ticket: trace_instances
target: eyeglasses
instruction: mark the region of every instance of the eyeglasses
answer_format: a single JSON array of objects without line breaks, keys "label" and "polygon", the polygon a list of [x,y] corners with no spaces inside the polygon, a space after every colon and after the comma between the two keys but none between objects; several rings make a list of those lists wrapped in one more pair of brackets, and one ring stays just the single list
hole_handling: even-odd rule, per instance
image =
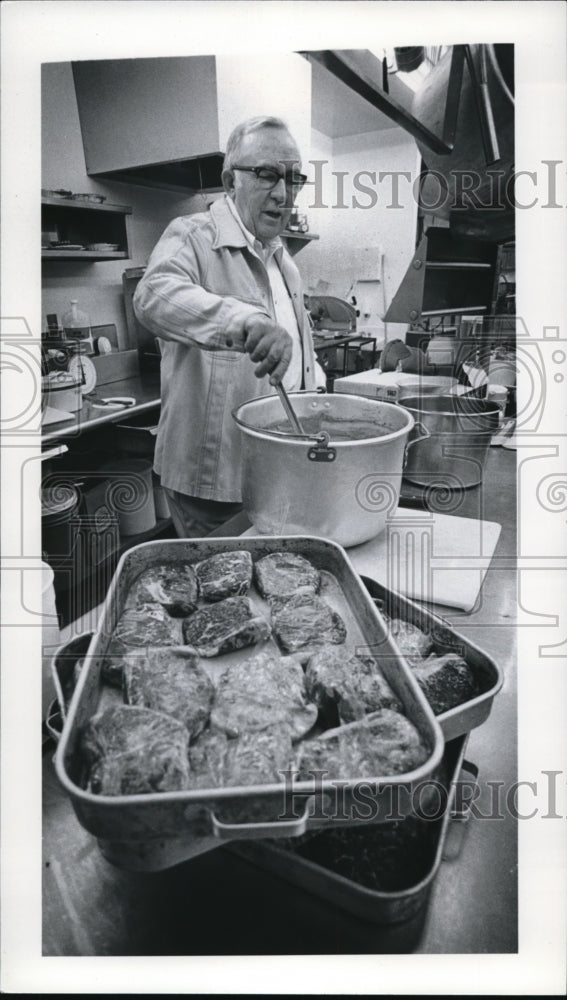
[{"label": "eyeglasses", "polygon": [[263,167],[243,166],[233,165],[231,169],[254,174],[259,184],[266,189],[274,188],[279,181],[283,179],[287,188],[292,188],[300,191],[308,181],[307,176],[301,173],[297,173],[292,171],[287,171],[283,175],[273,168],[267,167]]}]

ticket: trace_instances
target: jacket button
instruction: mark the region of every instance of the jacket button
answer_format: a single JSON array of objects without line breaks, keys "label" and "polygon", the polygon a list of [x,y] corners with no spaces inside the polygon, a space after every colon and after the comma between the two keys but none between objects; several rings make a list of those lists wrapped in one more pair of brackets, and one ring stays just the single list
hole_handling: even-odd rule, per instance
[{"label": "jacket button", "polygon": [[306,372],[308,373],[310,372],[310,368],[308,367],[306,367]]},{"label": "jacket button", "polygon": [[232,338],[228,337],[226,339],[226,345],[229,349],[230,348],[233,346],[233,342]]}]

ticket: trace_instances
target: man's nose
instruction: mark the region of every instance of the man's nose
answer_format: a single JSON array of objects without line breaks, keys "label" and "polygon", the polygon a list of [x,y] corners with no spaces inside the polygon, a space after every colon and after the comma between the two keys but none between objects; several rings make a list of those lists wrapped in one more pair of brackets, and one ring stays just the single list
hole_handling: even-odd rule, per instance
[{"label": "man's nose", "polygon": [[288,207],[292,207],[294,200],[294,192],[292,186],[286,184],[285,178],[282,175],[278,180],[271,192],[272,197],[278,201],[278,204]]}]

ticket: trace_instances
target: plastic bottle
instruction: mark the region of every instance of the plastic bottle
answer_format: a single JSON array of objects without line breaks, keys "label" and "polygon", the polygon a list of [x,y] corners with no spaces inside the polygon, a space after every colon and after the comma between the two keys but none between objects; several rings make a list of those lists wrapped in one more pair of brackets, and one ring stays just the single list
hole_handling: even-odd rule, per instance
[{"label": "plastic bottle", "polygon": [[87,344],[92,351],[92,335],[90,317],[78,308],[78,300],[70,300],[70,310],[63,315],[62,322],[65,339],[89,343]]}]

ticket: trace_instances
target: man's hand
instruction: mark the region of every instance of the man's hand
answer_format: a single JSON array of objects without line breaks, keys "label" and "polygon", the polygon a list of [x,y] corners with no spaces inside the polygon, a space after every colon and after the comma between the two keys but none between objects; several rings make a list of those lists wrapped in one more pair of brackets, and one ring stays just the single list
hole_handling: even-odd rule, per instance
[{"label": "man's hand", "polygon": [[259,378],[269,374],[272,386],[281,381],[290,363],[292,354],[292,338],[286,330],[268,318],[258,313],[250,317],[246,322],[244,328],[245,335],[244,350],[250,355],[252,362],[259,362],[253,373]]}]

